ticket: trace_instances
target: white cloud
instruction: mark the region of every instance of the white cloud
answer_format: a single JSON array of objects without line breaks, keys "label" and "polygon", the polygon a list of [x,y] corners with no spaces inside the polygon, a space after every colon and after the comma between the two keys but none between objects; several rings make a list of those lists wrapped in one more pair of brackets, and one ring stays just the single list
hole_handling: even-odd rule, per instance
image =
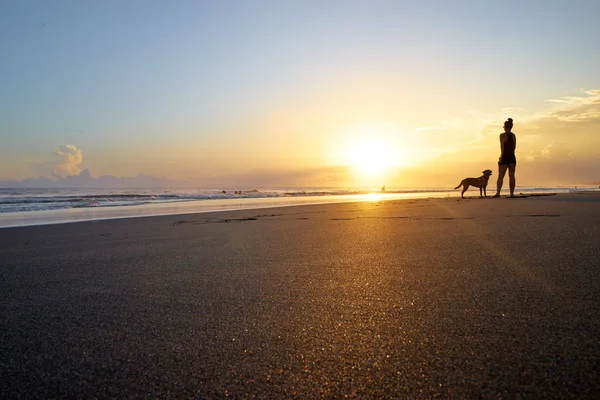
[{"label": "white cloud", "polygon": [[600,102],[600,89],[584,90],[582,89],[581,91],[583,95],[577,96],[564,96],[553,99],[546,99],[545,101],[547,102],[571,105],[577,106],[580,105],[598,103]]},{"label": "white cloud", "polygon": [[555,141],[552,142],[540,150],[535,150],[530,153],[527,158],[532,161],[542,159],[553,159],[557,161],[562,160],[568,158],[572,155],[572,151],[568,147],[566,144]]},{"label": "white cloud", "polygon": [[33,165],[32,168],[39,177],[63,177],[80,174],[81,166],[83,160],[82,151],[73,145],[62,145],[57,148],[52,153],[55,158],[55,160]]},{"label": "white cloud", "polygon": [[56,175],[60,176],[77,175],[81,170],[80,166],[83,159],[81,150],[72,145],[62,145],[53,151],[53,155],[58,158],[54,171]]},{"label": "white cloud", "polygon": [[501,109],[501,112],[504,114],[512,114],[520,112],[522,109],[521,107],[515,106],[513,107],[508,107]]},{"label": "white cloud", "polygon": [[552,112],[548,114],[549,117],[553,117],[562,122],[579,122],[587,120],[596,119],[600,119],[600,110],[596,111],[591,110],[585,111],[577,113],[578,112],[570,112],[566,111],[556,112]]},{"label": "white cloud", "polygon": [[545,101],[547,102],[565,104],[570,104],[575,103],[580,99],[576,97],[559,97],[561,98],[551,99],[546,99]]}]

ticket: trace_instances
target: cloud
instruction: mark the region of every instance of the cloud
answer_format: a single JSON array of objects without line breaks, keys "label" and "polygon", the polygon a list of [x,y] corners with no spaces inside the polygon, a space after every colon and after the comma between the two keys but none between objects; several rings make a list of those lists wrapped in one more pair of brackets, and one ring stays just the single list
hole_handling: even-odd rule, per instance
[{"label": "cloud", "polygon": [[77,175],[81,170],[81,166],[83,159],[82,151],[73,145],[62,145],[52,151],[55,160],[33,165],[32,168],[38,177],[49,177],[62,178],[73,175]]},{"label": "cloud", "polygon": [[81,150],[72,145],[61,145],[60,147],[54,150],[53,155],[58,158],[54,173],[59,176],[65,176],[78,174],[81,170],[80,166],[82,162],[83,158]]},{"label": "cloud", "polygon": [[506,107],[500,110],[504,114],[514,114],[519,112],[523,109],[520,107],[515,106],[511,107]]},{"label": "cloud", "polygon": [[548,116],[562,122],[579,122],[589,120],[600,120],[600,110],[591,110],[583,109],[578,112],[566,111],[559,111],[551,112]]},{"label": "cloud", "polygon": [[580,90],[583,95],[575,96],[564,96],[553,99],[545,99],[546,102],[563,104],[578,105],[587,104],[600,103],[600,89],[593,89],[591,90]]},{"label": "cloud", "polygon": [[563,159],[567,155],[572,158],[579,159],[591,159],[600,157],[600,138],[598,134],[600,127],[600,90],[589,90],[577,97],[571,97],[572,101],[561,105],[537,116],[531,120],[526,122],[524,126],[524,131],[527,148],[535,157],[543,154],[544,149],[548,150],[552,156],[558,156]]},{"label": "cloud", "polygon": [[544,101],[549,102],[555,103],[568,104],[575,103],[578,99],[577,97],[573,97],[565,96],[566,97],[562,97],[554,99],[547,99]]},{"label": "cloud", "polygon": [[543,159],[563,160],[570,157],[573,152],[568,148],[566,144],[554,141],[540,150],[534,150],[528,155],[528,159],[532,161]]},{"label": "cloud", "polygon": [[[142,174],[136,176],[130,177],[106,175],[107,176],[93,177],[87,169],[86,169],[74,174],[63,177],[56,175],[53,180],[45,177],[33,179],[26,179],[19,181],[0,181],[0,187],[16,187],[39,188],[131,188],[168,187],[170,182],[166,179],[162,178],[157,178]],[[173,186],[177,186],[175,181]]]}]

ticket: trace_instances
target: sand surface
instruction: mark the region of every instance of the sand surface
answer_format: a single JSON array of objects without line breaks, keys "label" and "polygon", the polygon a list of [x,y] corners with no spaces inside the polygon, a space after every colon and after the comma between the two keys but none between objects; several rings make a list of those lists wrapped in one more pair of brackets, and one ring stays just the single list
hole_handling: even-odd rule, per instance
[{"label": "sand surface", "polygon": [[250,398],[380,397],[407,398],[595,398],[600,388],[600,194],[578,194],[510,199],[438,199],[335,204],[220,213],[114,220],[32,227],[0,229],[0,398]]}]

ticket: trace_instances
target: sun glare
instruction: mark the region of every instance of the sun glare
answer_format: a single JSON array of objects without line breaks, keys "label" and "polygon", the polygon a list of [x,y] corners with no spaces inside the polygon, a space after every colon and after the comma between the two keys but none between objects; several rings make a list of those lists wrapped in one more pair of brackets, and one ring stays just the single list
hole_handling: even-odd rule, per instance
[{"label": "sun glare", "polygon": [[349,128],[343,132],[346,140],[346,145],[345,164],[354,168],[357,174],[365,178],[383,178],[389,170],[400,164],[402,149],[398,148],[397,144],[402,135],[398,128],[390,124],[378,123],[367,123]]},{"label": "sun glare", "polygon": [[373,139],[367,139],[359,143],[354,147],[349,149],[348,159],[350,164],[360,173],[366,175],[377,175],[381,174],[394,165],[394,155],[392,149],[381,140]]},{"label": "sun glare", "polygon": [[362,124],[348,126],[340,130],[334,135],[330,145],[329,157],[333,165],[350,167],[353,172],[353,184],[366,187],[380,188],[386,184],[392,184],[401,168],[413,165],[418,161],[419,151],[414,135],[410,135],[394,123],[374,122],[367,122]]},{"label": "sun glare", "polygon": [[365,196],[365,197],[367,200],[373,202],[381,200],[383,197],[383,195],[378,193],[370,193]]}]

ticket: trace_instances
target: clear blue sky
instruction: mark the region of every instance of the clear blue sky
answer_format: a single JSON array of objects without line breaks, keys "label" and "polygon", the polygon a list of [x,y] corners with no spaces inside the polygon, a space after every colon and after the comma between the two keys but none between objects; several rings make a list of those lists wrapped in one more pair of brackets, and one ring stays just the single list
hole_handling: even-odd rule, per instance
[{"label": "clear blue sky", "polygon": [[[600,2],[594,1],[244,1],[2,1],[0,5],[0,168],[10,172],[0,173],[0,178],[23,178],[28,163],[39,162],[61,144],[72,144],[81,149],[91,169],[117,174],[122,164],[124,174],[136,168],[141,172],[149,153],[191,140],[209,147],[218,143],[234,147],[252,132],[239,127],[294,97],[302,98],[360,77],[392,77],[410,81],[415,103],[425,108],[428,98],[436,97],[436,109],[431,110],[432,119],[439,120],[447,115],[439,111],[440,100],[448,104],[448,115],[474,105],[489,110],[516,105],[534,113],[544,99],[573,94],[581,88],[592,89],[600,87]],[[113,170],[101,165],[102,157],[120,159]],[[411,128],[432,123],[421,118],[406,123]]]}]

